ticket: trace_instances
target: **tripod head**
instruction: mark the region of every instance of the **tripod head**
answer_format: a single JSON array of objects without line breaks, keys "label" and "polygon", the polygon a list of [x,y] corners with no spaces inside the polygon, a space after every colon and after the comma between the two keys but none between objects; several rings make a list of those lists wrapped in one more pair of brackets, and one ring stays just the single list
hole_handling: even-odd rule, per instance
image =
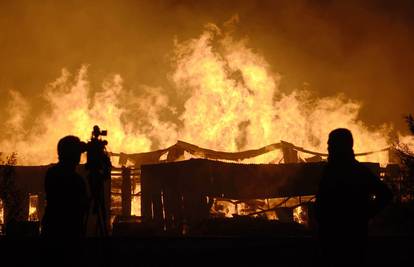
[{"label": "tripod head", "polygon": [[86,144],[87,160],[86,165],[86,169],[90,171],[91,173],[98,174],[105,180],[110,178],[110,173],[112,166],[110,159],[106,150],[107,141],[100,138],[102,136],[107,136],[107,130],[100,130],[99,126],[95,125],[92,132],[91,136],[91,140]]},{"label": "tripod head", "polygon": [[[99,138],[99,136],[107,136],[107,130],[103,130],[101,131],[99,127],[100,126],[95,125],[93,128],[92,134],[92,138]],[[108,143],[105,140],[106,144]]]}]

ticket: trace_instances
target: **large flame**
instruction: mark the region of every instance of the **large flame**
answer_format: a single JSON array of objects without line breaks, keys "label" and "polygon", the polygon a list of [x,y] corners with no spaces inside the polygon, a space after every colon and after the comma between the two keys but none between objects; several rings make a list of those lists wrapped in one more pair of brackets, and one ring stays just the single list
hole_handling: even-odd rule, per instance
[{"label": "large flame", "polygon": [[[22,124],[23,119],[30,108],[27,103],[18,92],[12,91],[12,102],[9,110],[10,116],[7,122],[8,139],[1,141],[1,147],[3,151],[17,151],[19,164],[33,165],[40,164],[48,164],[56,160],[56,145],[59,139],[70,134],[78,136],[84,140],[90,138],[92,126],[97,124],[104,128],[109,128],[109,149],[113,151],[133,152],[149,150],[152,142],[151,138],[154,133],[160,132],[174,126],[167,122],[163,123],[158,120],[158,112],[168,104],[164,96],[150,92],[145,96],[140,98],[139,103],[133,112],[142,113],[145,109],[145,114],[142,118],[143,129],[136,129],[134,122],[124,121],[122,116],[128,116],[128,112],[121,101],[123,99],[128,99],[127,92],[123,91],[121,75],[115,75],[102,83],[102,90],[91,97],[91,89],[87,79],[87,66],[82,66],[78,73],[74,76],[64,69],[61,76],[55,81],[49,84],[42,94],[49,104],[42,116],[36,119],[30,129],[23,129]],[[160,133],[158,140],[161,145],[165,145],[164,141],[171,143],[171,138],[175,139],[175,136],[170,134],[162,137]],[[151,123],[151,130],[146,129],[145,123]],[[125,106],[136,100],[136,98],[129,99]]]},{"label": "large flame", "polygon": [[[30,112],[31,106],[17,91],[11,91],[10,114],[6,124],[8,138],[1,141],[0,146],[3,152],[17,151],[19,164],[33,165],[50,163],[56,160],[56,143],[62,137],[69,134],[77,135],[84,140],[89,139],[92,126],[96,124],[109,130],[109,149],[114,152],[142,152],[165,147],[180,139],[211,149],[234,151],[259,147],[284,140],[311,150],[325,152],[328,133],[334,128],[343,127],[350,129],[355,136],[355,152],[374,151],[388,146],[387,137],[389,129],[385,127],[369,130],[365,124],[357,119],[361,104],[342,95],[319,98],[314,97],[311,92],[299,89],[289,93],[281,91],[279,87],[280,75],[271,71],[271,67],[261,55],[248,46],[248,40],[235,40],[229,33],[224,33],[215,25],[209,24],[199,37],[182,42],[176,42],[172,71],[169,75],[178,93],[183,99],[182,103],[170,103],[166,93],[162,88],[143,87],[145,92],[139,96],[133,91],[123,88],[121,75],[115,75],[104,81],[100,90],[93,95],[87,75],[88,67],[84,66],[73,76],[65,69],[57,80],[49,84],[43,92],[43,96],[48,103],[43,114],[33,122],[31,128],[22,127],[23,121]],[[371,155],[359,160],[386,163],[389,157],[385,152]],[[275,153],[257,160],[267,163],[279,155]],[[169,116],[160,116],[165,112]]]},{"label": "large flame", "polygon": [[[313,98],[311,92],[300,90],[287,94],[279,90],[280,75],[272,73],[265,59],[247,47],[247,40],[235,41],[229,35],[223,34],[215,25],[208,25],[205,32],[198,38],[177,45],[176,69],[172,77],[179,89],[189,97],[185,104],[185,110],[180,118],[184,123],[184,127],[178,130],[180,138],[208,148],[231,151],[254,148],[284,140],[317,151],[326,151],[327,136],[332,129],[343,127],[351,130],[355,137],[355,151],[374,151],[387,146],[387,131],[385,127],[371,131],[358,118],[360,104],[354,101],[348,100],[342,95],[322,98]],[[387,153],[378,153],[360,159],[364,161],[371,161],[385,163],[388,159]],[[271,158],[259,159],[268,162]]]}]

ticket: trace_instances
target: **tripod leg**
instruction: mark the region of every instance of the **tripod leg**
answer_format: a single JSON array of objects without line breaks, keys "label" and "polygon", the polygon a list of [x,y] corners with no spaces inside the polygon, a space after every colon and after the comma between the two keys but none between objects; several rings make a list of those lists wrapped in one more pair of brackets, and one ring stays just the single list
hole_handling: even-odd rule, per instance
[{"label": "tripod leg", "polygon": [[100,232],[100,236],[104,236],[104,237],[108,236],[108,233],[106,223],[106,213],[104,207],[105,206],[101,204],[103,203],[96,203],[97,207],[97,212],[96,210],[97,218],[97,226]]}]

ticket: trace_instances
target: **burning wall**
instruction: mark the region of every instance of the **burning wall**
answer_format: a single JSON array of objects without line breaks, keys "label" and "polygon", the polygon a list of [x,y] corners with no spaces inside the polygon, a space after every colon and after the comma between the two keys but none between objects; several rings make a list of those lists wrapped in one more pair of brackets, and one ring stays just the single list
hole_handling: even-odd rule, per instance
[{"label": "burning wall", "polygon": [[[291,207],[300,205],[302,201],[308,202],[316,192],[321,170],[324,163],[321,156],[326,157],[327,155],[307,150],[284,141],[253,150],[230,153],[203,148],[179,140],[175,145],[165,149],[150,152],[131,154],[112,154],[119,156],[119,164],[125,165],[128,160],[134,163],[138,176],[131,183],[132,175],[122,176],[128,186],[122,188],[122,199],[126,198],[130,199],[131,191],[142,190],[139,195],[134,196],[132,211],[130,204],[127,211],[122,208],[122,214],[127,215],[131,214],[140,216],[142,206],[144,218],[150,216],[144,212],[154,211],[154,205],[162,205],[157,210],[168,209],[166,202],[173,200],[164,195],[173,193],[178,196],[188,194],[181,187],[183,181],[190,184],[191,191],[201,184],[199,198],[209,197],[212,202],[210,212],[229,217],[238,215],[255,213],[267,205],[267,209],[283,204],[287,204]],[[263,165],[233,164],[237,162],[248,161],[253,158],[280,149],[284,158],[276,160],[276,163],[297,163],[290,165],[269,164]],[[376,175],[380,176],[380,165],[376,163],[366,163]],[[387,148],[382,151],[355,154],[358,158],[368,154],[388,152],[393,151]],[[390,175],[389,166],[399,167],[394,165],[388,165],[386,169],[382,169],[383,175],[398,177],[398,174]],[[298,151],[317,156],[305,158],[298,157]],[[273,211],[265,214],[269,218],[275,219]],[[195,157],[201,159],[197,161],[181,161]],[[201,204],[194,209],[206,209]],[[141,203],[141,197],[148,201]],[[299,206],[296,213],[301,213]],[[130,185],[136,185],[132,190]],[[200,211],[190,211],[196,214]],[[256,208],[251,207],[252,202]]]},{"label": "burning wall", "polygon": [[[311,196],[316,194],[325,162],[314,163],[264,164],[239,164],[214,161],[203,159],[192,159],[185,161],[147,165],[142,166],[141,170],[142,204],[142,216],[146,222],[155,223],[160,230],[164,227],[168,230],[176,228],[184,221],[193,225],[209,218],[211,209],[217,198],[240,200],[241,205],[261,199],[269,201],[269,199],[285,198],[301,196]],[[378,163],[365,163],[370,168],[379,176],[380,168]],[[250,215],[262,213],[253,208]],[[269,211],[273,210],[268,203]],[[230,214],[234,217],[240,214]],[[296,215],[300,214],[299,210]]]}]

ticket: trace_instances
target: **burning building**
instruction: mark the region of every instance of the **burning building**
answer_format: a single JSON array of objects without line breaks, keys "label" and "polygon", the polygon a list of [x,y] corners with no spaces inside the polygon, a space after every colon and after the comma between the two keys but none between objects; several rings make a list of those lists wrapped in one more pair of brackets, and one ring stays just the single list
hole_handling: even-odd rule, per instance
[{"label": "burning building", "polygon": [[[181,141],[167,149],[147,153],[133,154],[118,154],[120,158],[120,164],[130,160],[140,169],[140,186],[141,210],[142,220],[156,226],[159,230],[168,231],[175,231],[182,226],[183,221],[193,226],[211,218],[235,218],[243,216],[257,217],[288,222],[295,221],[302,224],[309,224],[308,208],[312,202],[316,193],[324,164],[323,158],[328,155],[310,151],[286,142],[277,143],[259,149],[233,153],[223,152],[206,149]],[[388,181],[399,178],[399,174],[390,170],[398,169],[398,165],[390,164],[382,168],[379,163],[365,163],[375,174]],[[241,163],[245,160],[259,156],[275,150],[281,150],[283,156],[276,163],[264,164],[255,164]],[[360,156],[392,150],[388,148],[378,151],[356,154]],[[304,152],[312,156],[307,158],[298,157],[298,152]],[[290,219],[286,219],[286,208],[290,210]]]},{"label": "burning building", "polygon": [[[232,153],[205,149],[179,140],[175,145],[168,148],[151,152],[130,154],[120,153],[112,153],[112,157],[118,157],[120,167],[113,167],[112,177],[106,191],[107,206],[112,222],[120,223],[134,216],[141,222],[151,225],[158,232],[176,232],[183,228],[183,223],[194,226],[212,218],[226,218],[257,217],[291,223],[295,221],[301,224],[310,224],[308,210],[316,193],[326,154],[310,151],[286,142],[275,143],[258,149]],[[37,221],[43,216],[45,202],[43,185],[45,172],[49,166],[14,166],[15,183],[22,200],[24,220]],[[392,164],[381,167],[379,163],[365,163],[375,174],[388,181],[399,178],[398,165]],[[282,158],[276,158],[268,164],[249,164],[249,159],[280,150]],[[382,150],[359,154],[355,156],[363,156],[370,153],[383,153],[391,150],[387,148]],[[81,165],[79,172],[86,173]],[[133,165],[126,167],[128,163]]]},{"label": "burning building", "polygon": [[[142,216],[142,220],[168,229],[181,220],[192,221],[188,214],[195,212],[198,219],[205,218],[207,213],[227,218],[236,215],[263,215],[271,219],[304,221],[301,214],[307,211],[300,203],[310,201],[314,195],[322,162],[326,154],[313,151],[326,151],[326,139],[331,130],[340,127],[351,129],[355,137],[354,151],[375,151],[358,155],[360,161],[369,162],[375,173],[385,177],[389,174],[387,164],[392,162],[387,149],[378,151],[391,145],[389,125],[372,128],[359,119],[361,104],[341,94],[317,97],[305,87],[287,90],[281,86],[283,76],[275,71],[262,54],[250,46],[247,38],[236,38],[230,29],[237,26],[237,15],[221,27],[208,22],[198,36],[181,41],[175,40],[169,60],[172,69],[167,73],[169,87],[142,85],[137,88],[128,88],[120,74],[115,74],[105,79],[100,88],[95,88],[89,77],[89,69],[85,64],[74,74],[63,68],[61,76],[46,86],[41,95],[45,104],[44,109],[28,128],[25,124],[31,117],[31,105],[19,91],[10,91],[10,100],[4,132],[5,137],[0,142],[1,150],[7,154],[17,150],[19,163],[28,167],[15,166],[16,181],[23,196],[24,216],[36,221],[42,217],[44,204],[43,177],[48,164],[56,160],[56,143],[62,136],[73,134],[84,140],[88,138],[90,126],[96,124],[108,129],[108,148],[116,165],[112,171],[112,181],[106,192],[113,221],[116,216]],[[196,195],[184,198],[183,188],[172,188],[167,177],[198,191]],[[192,198],[199,199],[190,210],[178,208]],[[277,207],[296,209],[296,214],[284,213],[283,209],[276,211]],[[171,199],[171,192],[177,192],[184,200]],[[276,140],[290,141],[272,144]],[[177,140],[185,140],[201,147],[195,145]],[[244,151],[232,153],[219,151]],[[392,177],[398,177],[398,172],[393,173]],[[136,151],[153,151],[143,153]]]}]

